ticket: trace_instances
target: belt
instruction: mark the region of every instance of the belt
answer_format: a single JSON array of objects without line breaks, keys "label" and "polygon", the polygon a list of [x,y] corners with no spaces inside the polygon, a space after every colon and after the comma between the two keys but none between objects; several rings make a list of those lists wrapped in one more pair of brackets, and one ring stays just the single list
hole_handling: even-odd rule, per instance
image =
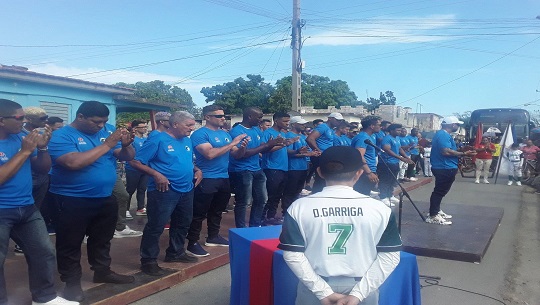
[{"label": "belt", "polygon": [[[324,279],[327,283],[329,279],[334,278],[334,277],[319,276],[323,279]],[[357,283],[358,282],[363,278],[361,277],[348,277],[354,279]],[[339,278],[347,278],[347,277],[339,276]]]}]

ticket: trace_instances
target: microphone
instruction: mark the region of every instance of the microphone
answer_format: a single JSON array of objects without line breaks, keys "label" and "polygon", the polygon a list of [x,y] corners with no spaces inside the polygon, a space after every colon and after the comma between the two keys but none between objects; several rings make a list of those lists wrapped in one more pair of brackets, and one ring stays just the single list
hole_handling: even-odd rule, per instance
[{"label": "microphone", "polygon": [[384,150],[383,150],[371,142],[369,139],[365,139],[364,142],[366,144],[374,148],[375,148],[375,150],[380,152],[384,152]]}]

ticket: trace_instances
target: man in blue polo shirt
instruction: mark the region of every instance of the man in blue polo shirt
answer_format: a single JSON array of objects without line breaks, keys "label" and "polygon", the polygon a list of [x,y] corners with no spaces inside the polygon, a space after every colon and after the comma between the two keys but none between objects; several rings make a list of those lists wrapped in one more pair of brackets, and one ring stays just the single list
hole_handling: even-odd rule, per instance
[{"label": "man in blue polo shirt", "polygon": [[464,123],[454,116],[450,116],[443,119],[441,130],[437,131],[432,141],[432,146],[430,160],[432,167],[432,172],[435,178],[435,186],[430,198],[430,208],[429,215],[426,219],[427,223],[443,225],[449,225],[453,223],[449,220],[452,216],[443,212],[440,207],[443,197],[448,193],[455,179],[458,169],[458,160],[459,156],[474,156],[477,152],[473,150],[464,152],[457,151],[456,144],[450,133],[455,132],[459,130],[459,125]]},{"label": "man in blue polo shirt", "polygon": [[263,209],[267,199],[266,182],[266,177],[260,165],[259,158],[259,154],[267,151],[277,145],[283,145],[284,141],[282,137],[274,138],[265,143],[261,143],[261,138],[253,127],[258,126],[263,116],[262,111],[256,107],[249,107],[243,110],[243,120],[230,130],[230,134],[233,138],[242,134],[246,134],[247,143],[243,141],[231,150],[232,153],[229,159],[229,171],[231,186],[235,195],[235,205],[234,210],[236,227],[241,228],[246,226],[246,217],[247,205],[252,201],[249,223],[249,227],[259,227],[261,224]]},{"label": "man in blue polo shirt", "polygon": [[382,140],[387,134],[387,127],[392,123],[388,121],[382,121],[381,124],[381,128],[379,132],[375,133],[376,143],[376,145],[380,148],[382,148],[381,142],[382,144]]},{"label": "man in blue polo shirt", "polygon": [[[128,161],[125,166],[126,184],[126,190],[129,195],[127,203],[126,218],[132,218],[132,217],[129,211],[132,197],[135,192],[137,192],[136,198],[137,202],[136,216],[146,216],[145,199],[148,180],[148,176],[142,172],[135,170]],[[141,148],[146,140],[147,125],[146,121],[140,120],[135,120],[130,123],[134,134],[134,140],[133,144],[136,154]]]},{"label": "man in blue polo shirt", "polygon": [[375,134],[379,132],[381,127],[381,118],[377,116],[367,116],[361,120],[362,127],[362,131],[353,138],[351,146],[357,149],[361,153],[364,163],[363,168],[364,170],[358,181],[354,184],[354,189],[364,195],[370,196],[371,192],[379,181],[377,174],[377,152],[374,147],[365,143],[366,139],[375,146],[376,140]]},{"label": "man in blue polo shirt", "polygon": [[403,162],[407,164],[413,162],[407,156],[405,152],[401,147],[399,139],[397,138],[400,133],[402,128],[402,124],[392,124],[388,126],[387,131],[390,133],[384,137],[381,143],[383,151],[385,152],[380,155],[381,159],[377,166],[377,170],[379,181],[380,198],[382,202],[391,207],[394,206],[397,200],[393,195],[393,191],[396,184],[396,180],[399,170],[399,161]]},{"label": "man in blue polo shirt", "polygon": [[193,151],[191,141],[189,137],[195,126],[194,116],[184,111],[176,111],[171,116],[169,120],[170,127],[166,130],[147,139],[131,166],[149,175],[147,202],[147,215],[148,221],[144,229],[140,247],[141,263],[141,270],[148,275],[158,276],[164,273],[163,269],[158,266],[157,260],[160,251],[159,244],[160,237],[168,220],[170,219],[169,246],[166,250],[165,262],[178,262],[189,263],[196,262],[197,258],[187,254],[184,248],[185,240],[193,215],[193,189],[202,181],[202,171],[193,164]]},{"label": "man in blue polo shirt", "polygon": [[23,249],[28,266],[29,284],[32,295],[32,304],[65,305],[74,305],[80,303],[68,301],[57,296],[55,289],[55,255],[53,246],[49,238],[44,220],[35,205],[32,196],[32,170],[37,173],[46,175],[51,165],[51,159],[47,149],[47,145],[51,136],[51,129],[46,126],[42,135],[36,130],[26,133],[21,133],[25,116],[22,106],[10,100],[0,99],[0,263],[0,305],[13,304],[8,302],[4,272],[4,264],[6,257],[10,237]]},{"label": "man in blue polo shirt", "polygon": [[188,242],[187,251],[198,258],[210,255],[199,243],[200,234],[202,227],[202,222],[207,219],[208,235],[204,246],[229,246],[228,241],[219,234],[223,211],[225,210],[231,196],[231,191],[228,172],[229,159],[230,151],[245,138],[247,134],[241,134],[232,139],[230,135],[222,129],[226,122],[223,107],[216,105],[211,105],[203,107],[202,114],[206,122],[205,126],[195,131],[190,137],[193,145],[196,165],[204,173],[204,179],[194,190],[193,217],[187,236]]},{"label": "man in blue polo shirt", "polygon": [[407,136],[409,143],[410,148],[409,149],[410,157],[414,164],[409,164],[407,168],[406,175],[407,178],[411,181],[416,181],[419,179],[415,178],[416,165],[420,158],[420,154],[418,142],[419,142],[418,134],[418,130],[417,128],[413,128],[412,130],[411,128],[411,133]]},{"label": "man in blue polo shirt", "polygon": [[321,156],[319,151],[311,151],[306,141],[306,136],[304,135],[305,125],[308,122],[300,116],[292,116],[290,120],[291,131],[286,134],[286,137],[291,139],[298,138],[298,140],[287,146],[288,154],[288,163],[287,180],[281,201],[283,211],[286,211],[291,204],[298,198],[301,192],[304,187],[308,169],[309,158]]},{"label": "man in blue polo shirt", "polygon": [[262,163],[262,167],[267,178],[266,187],[268,195],[268,199],[264,208],[262,217],[263,225],[278,225],[282,223],[282,218],[276,216],[278,206],[281,200],[287,182],[288,160],[287,145],[299,139],[298,137],[292,138],[287,138],[286,132],[289,126],[290,115],[282,112],[276,112],[273,116],[274,125],[263,132],[262,142],[266,143],[272,139],[282,138],[285,139],[282,145],[276,145],[271,149],[263,153]]},{"label": "man in blue polo shirt", "polygon": [[[408,132],[406,128],[402,128],[400,132],[397,137],[400,143],[401,147],[405,153],[407,157],[410,157],[410,142],[407,134]],[[406,172],[409,164],[402,161],[400,161],[399,164],[399,169],[400,167],[398,178],[401,181],[410,182],[411,180],[407,177],[406,176]]]},{"label": "man in blue polo shirt", "polygon": [[112,130],[104,128],[109,116],[109,111],[106,105],[96,101],[88,101],[81,104],[77,112],[76,118],[71,124],[56,131],[48,146],[53,162],[51,176],[50,192],[54,201],[56,233],[56,244],[58,268],[62,281],[66,283],[63,297],[75,301],[81,301],[84,297],[81,286],[82,270],[80,260],[83,237],[88,236],[87,248],[89,253],[88,260],[94,272],[93,281],[97,283],[129,283],[134,281],[134,277],[117,274],[110,270],[111,260],[109,253],[118,215],[118,205],[112,193],[116,178],[116,160],[129,161],[134,157],[135,151],[131,145],[134,137],[125,129]]},{"label": "man in blue polo shirt", "polygon": [[[315,151],[324,152],[327,148],[332,147],[334,143],[334,139],[335,135],[334,130],[344,119],[340,113],[334,112],[329,115],[326,123],[322,123],[316,126],[306,139],[306,141],[311,148]],[[313,193],[321,191],[325,185],[324,179],[321,178],[315,170],[315,177],[313,186],[312,191]],[[314,157],[310,160],[315,168],[319,167],[318,166],[318,157]]]}]

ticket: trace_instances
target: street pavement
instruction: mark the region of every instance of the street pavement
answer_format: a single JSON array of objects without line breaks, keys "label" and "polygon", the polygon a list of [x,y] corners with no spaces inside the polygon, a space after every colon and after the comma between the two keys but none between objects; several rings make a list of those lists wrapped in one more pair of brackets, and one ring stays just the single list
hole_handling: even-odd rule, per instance
[{"label": "street pavement", "polygon": [[[540,234],[539,209],[540,195],[534,193],[533,189],[527,186],[506,186],[506,179],[499,179],[498,184],[481,184],[475,184],[473,179],[458,177],[450,192],[443,201],[443,210],[445,202],[452,203],[504,208],[504,214],[499,227],[481,263],[469,263],[418,256],[419,272],[421,276],[440,277],[439,281],[420,278],[422,304],[435,305],[458,304],[467,305],[516,304],[540,304]],[[138,305],[163,304],[193,304],[220,305],[229,304],[230,270],[228,264],[134,303]],[[409,193],[414,201],[428,201],[433,187],[433,182]],[[404,209],[414,209],[409,203],[404,203]]]}]

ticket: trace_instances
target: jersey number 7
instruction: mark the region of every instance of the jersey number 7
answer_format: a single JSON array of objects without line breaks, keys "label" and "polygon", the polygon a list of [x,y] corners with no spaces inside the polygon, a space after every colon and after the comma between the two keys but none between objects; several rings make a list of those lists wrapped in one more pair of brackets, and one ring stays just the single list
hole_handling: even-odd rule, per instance
[{"label": "jersey number 7", "polygon": [[347,249],[346,244],[352,233],[354,229],[353,224],[333,223],[328,225],[328,233],[337,233],[337,236],[333,243],[331,247],[328,247],[328,254],[346,254]]}]

